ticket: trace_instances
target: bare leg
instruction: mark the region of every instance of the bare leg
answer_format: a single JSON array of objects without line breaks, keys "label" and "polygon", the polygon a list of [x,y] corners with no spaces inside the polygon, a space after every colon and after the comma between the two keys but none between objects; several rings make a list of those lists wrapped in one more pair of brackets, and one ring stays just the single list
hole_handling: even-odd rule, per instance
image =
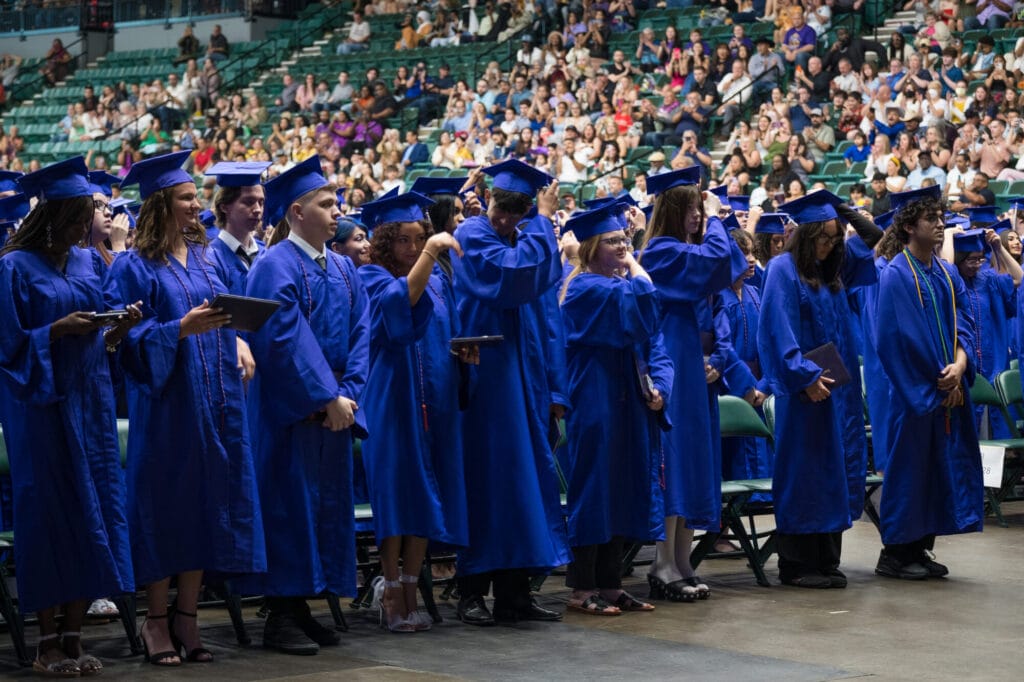
[{"label": "bare leg", "polygon": [[390,627],[408,619],[408,613],[405,606],[405,601],[400,581],[399,558],[402,546],[402,536],[392,536],[383,539],[379,544],[383,576],[385,583],[380,602],[384,617],[384,623]]},{"label": "bare leg", "polygon": [[681,519],[677,517],[666,517],[665,522],[665,540],[657,542],[655,560],[651,574],[668,584],[680,580],[682,577],[676,565],[677,526],[681,524]]},{"label": "bare leg", "polygon": [[402,552],[402,573],[411,578],[417,578],[416,583],[409,580],[403,581],[403,592],[406,615],[416,612],[418,608],[418,577],[421,571],[428,544],[428,539],[412,536],[403,536],[404,544]]},{"label": "bare leg", "polygon": [[[179,614],[174,618],[174,633],[184,645],[186,652],[191,652],[196,649],[202,648],[197,618],[189,614],[197,614],[198,598],[202,583],[203,574],[201,570],[182,572],[178,577],[178,591],[176,601],[176,607]],[[200,662],[212,661],[213,656],[207,653],[197,654],[196,660]]]},{"label": "bare leg", "polygon": [[680,518],[675,530],[675,539],[674,556],[675,564],[680,575],[684,578],[692,577],[695,574],[690,562],[690,555],[693,543],[694,531],[686,526],[684,519]]},{"label": "bare leg", "polygon": [[[151,654],[173,650],[167,620],[167,611],[170,577],[146,586],[147,598],[148,616],[139,633]],[[180,658],[176,656],[164,660],[163,665],[180,665]]]},{"label": "bare leg", "polygon": [[71,661],[67,661],[68,656],[61,650],[61,641],[57,633],[56,608],[51,608],[37,612],[40,628],[40,640],[37,647],[36,658],[37,662],[43,666],[59,665],[61,670],[71,673],[77,670],[77,665],[71,665]]}]

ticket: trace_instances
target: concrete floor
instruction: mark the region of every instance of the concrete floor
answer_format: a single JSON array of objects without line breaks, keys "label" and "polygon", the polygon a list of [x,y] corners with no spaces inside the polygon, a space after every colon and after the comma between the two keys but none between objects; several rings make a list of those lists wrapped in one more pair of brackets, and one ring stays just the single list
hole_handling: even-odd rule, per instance
[{"label": "concrete floor", "polygon": [[[130,655],[116,624],[92,626],[86,630],[87,646],[106,661],[104,679],[297,680],[573,680],[585,679],[818,680],[872,677],[885,680],[1024,680],[1024,570],[1024,502],[1005,506],[1009,529],[991,524],[983,534],[939,538],[936,549],[939,560],[950,565],[951,578],[915,583],[878,578],[872,573],[880,545],[876,529],[862,521],[844,535],[843,567],[851,581],[847,590],[804,590],[782,586],[758,587],[742,560],[708,560],[700,569],[714,593],[710,600],[693,604],[658,604],[658,611],[603,619],[569,612],[562,624],[473,628],[454,621],[454,606],[440,602],[446,621],[429,633],[400,636],[379,632],[368,612],[346,612],[351,631],[342,636],[342,644],[313,657],[287,657],[258,649],[242,650],[236,646],[224,610],[208,609],[201,614],[206,645],[216,653],[217,663],[161,671]],[[16,668],[6,635],[0,635],[0,676],[14,678],[29,677],[32,672]],[[560,578],[551,578],[544,587],[542,601],[560,608],[568,596]],[[626,585],[638,595],[646,595],[643,566]],[[249,630],[258,645],[262,625],[249,608]],[[324,603],[313,603],[325,622],[329,620]],[[771,560],[769,578],[778,578]]]}]

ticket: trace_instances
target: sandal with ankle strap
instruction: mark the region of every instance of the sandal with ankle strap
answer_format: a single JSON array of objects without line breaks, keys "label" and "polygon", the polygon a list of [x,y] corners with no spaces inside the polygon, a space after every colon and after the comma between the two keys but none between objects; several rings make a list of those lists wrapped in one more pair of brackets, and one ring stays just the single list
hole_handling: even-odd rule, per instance
[{"label": "sandal with ankle strap", "polygon": [[[422,612],[418,608],[410,612],[407,621],[411,623],[417,632],[424,631],[428,631],[432,629],[432,621],[430,617]],[[399,577],[399,581],[403,586],[403,599],[404,597],[404,585],[409,584],[419,584],[419,577],[415,575],[410,575],[402,573]]]},{"label": "sandal with ankle strap", "polygon": [[[82,677],[96,676],[103,672],[104,667],[101,661],[96,657],[82,651],[81,655],[74,659],[80,671]],[[63,646],[63,641],[70,637],[81,639],[81,632],[73,632],[67,631],[62,634],[62,648]],[[68,655],[66,649],[64,655]],[[81,644],[79,648],[81,651]]]},{"label": "sandal with ankle strap", "polygon": [[[182,665],[178,650],[167,650],[159,652],[150,653],[148,644],[145,638],[141,634],[145,627],[146,623],[152,620],[159,620],[168,619],[168,613],[159,615],[148,614],[140,632],[140,637],[142,641],[145,655],[144,661],[160,667],[176,667]],[[170,660],[175,658],[179,659],[175,663]]]},{"label": "sandal with ankle strap", "polygon": [[68,657],[59,646],[54,649],[62,654],[65,658],[61,660],[48,663],[44,663],[41,658],[42,654],[41,646],[43,642],[60,639],[60,635],[56,634],[52,634],[40,638],[37,648],[37,654],[32,666],[34,672],[40,676],[58,678],[73,678],[81,676],[81,671],[75,659]]},{"label": "sandal with ankle strap", "polygon": [[178,652],[184,652],[184,660],[190,663],[210,663],[214,661],[213,652],[204,647],[199,646],[189,651],[183,641],[179,639],[174,630],[174,621],[179,616],[196,619],[198,614],[181,611],[174,603],[169,611],[169,628],[172,644]]},{"label": "sandal with ankle strap", "polygon": [[402,634],[416,632],[415,625],[408,618],[390,618],[384,603],[384,594],[386,589],[392,589],[401,588],[402,584],[400,580],[388,581],[382,575],[376,577],[372,584],[374,596],[371,608],[379,608],[379,626],[389,632]]}]

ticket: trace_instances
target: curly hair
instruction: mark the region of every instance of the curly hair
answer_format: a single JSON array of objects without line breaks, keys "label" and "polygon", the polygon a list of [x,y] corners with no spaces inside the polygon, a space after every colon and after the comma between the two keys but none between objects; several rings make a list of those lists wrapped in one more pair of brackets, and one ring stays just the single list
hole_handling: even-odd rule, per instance
[{"label": "curly hair", "polygon": [[51,251],[46,242],[53,240],[54,233],[71,229],[77,224],[81,230],[81,237],[85,234],[87,224],[91,224],[94,212],[92,196],[57,200],[40,201],[25,218],[20,227],[8,240],[1,251],[0,255],[19,250]]},{"label": "curly hair", "polygon": [[[832,221],[817,221],[802,224],[797,227],[790,239],[785,250],[792,255],[798,274],[802,280],[815,290],[824,284],[833,292],[839,292],[843,287],[841,276],[845,250],[842,244],[834,246],[826,258],[819,262],[817,258],[817,240],[824,232],[825,227]],[[840,235],[842,233],[841,223],[836,218],[835,222],[840,225]]]},{"label": "curly hair", "polygon": [[[152,260],[166,260],[166,255],[172,245],[167,226],[174,221],[172,207],[174,186],[159,190],[151,195],[143,202],[138,215],[134,245],[139,255]],[[184,241],[205,246],[208,242],[205,229],[199,221],[195,220],[192,224],[184,227],[182,231]]]},{"label": "curly hair", "polygon": [[880,257],[890,262],[902,249],[904,245],[900,240],[898,233],[895,226],[891,226],[884,231],[882,236],[876,245],[874,251],[876,257]]},{"label": "curly hair", "polygon": [[[373,228],[373,234],[371,240],[370,260],[372,264],[379,265],[383,267],[396,277],[401,276],[393,253],[394,245],[405,222],[389,222],[380,224]],[[424,231],[424,237],[429,239],[434,233],[429,220],[415,221]]]},{"label": "curly hair", "polygon": [[919,220],[927,215],[934,215],[943,216],[944,209],[940,200],[932,198],[924,198],[910,203],[904,206],[895,214],[891,228],[896,231],[896,235],[901,244],[905,245],[909,243],[909,232],[915,229]]},{"label": "curly hair", "polygon": [[[707,218],[699,188],[694,185],[683,185],[672,188],[657,196],[651,220],[645,232],[645,240],[640,255],[651,239],[658,237],[672,237],[684,243],[703,243],[704,229]],[[698,232],[691,234],[686,233],[686,216],[695,203],[699,211]]]}]

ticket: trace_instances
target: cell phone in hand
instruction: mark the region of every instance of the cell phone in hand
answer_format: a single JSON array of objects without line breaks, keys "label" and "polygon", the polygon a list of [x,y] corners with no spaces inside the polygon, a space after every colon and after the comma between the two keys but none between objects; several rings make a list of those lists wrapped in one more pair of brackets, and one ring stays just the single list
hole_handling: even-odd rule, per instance
[{"label": "cell phone in hand", "polygon": [[128,318],[130,312],[126,309],[117,309],[103,312],[92,312],[89,318],[94,321],[99,321],[113,323],[119,322]]}]

